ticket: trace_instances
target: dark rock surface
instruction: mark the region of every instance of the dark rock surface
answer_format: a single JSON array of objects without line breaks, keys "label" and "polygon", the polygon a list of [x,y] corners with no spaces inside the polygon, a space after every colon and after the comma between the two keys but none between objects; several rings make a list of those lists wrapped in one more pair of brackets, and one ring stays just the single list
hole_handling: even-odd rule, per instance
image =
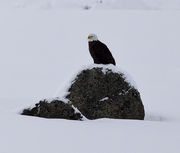
[{"label": "dark rock surface", "polygon": [[76,113],[75,111],[70,104],[65,103],[59,100],[53,100],[50,102],[49,102],[45,100],[43,101],[41,101],[35,105],[35,107],[31,109],[24,109],[22,113],[22,115],[37,116],[37,117],[52,118],[58,118],[74,120],[81,120],[82,118],[81,114],[80,113]]},{"label": "dark rock surface", "polygon": [[77,107],[82,114],[89,119],[107,118],[122,119],[138,119],[143,120],[145,115],[144,111],[144,107],[141,100],[139,92],[127,82],[125,80],[123,74],[113,72],[111,69],[108,69],[105,74],[102,68],[97,67],[97,68],[83,70],[77,77],[72,85],[69,89],[69,94],[66,98],[70,100],[75,107]]},{"label": "dark rock surface", "polygon": [[[81,120],[84,116],[89,119],[109,118],[118,119],[136,119],[143,120],[145,115],[144,107],[141,100],[140,94],[136,88],[132,85],[126,81],[125,75],[113,70],[117,68],[111,65],[110,67],[99,66],[85,69],[80,72],[73,81],[68,90],[68,95],[63,98],[68,99],[69,103],[64,103],[63,101],[54,99],[50,101],[47,100],[41,101],[35,105],[35,107],[31,109],[25,109],[22,114],[27,115],[35,116],[49,118],[59,118],[75,120]],[[75,106],[81,113],[77,113],[74,109]]]}]

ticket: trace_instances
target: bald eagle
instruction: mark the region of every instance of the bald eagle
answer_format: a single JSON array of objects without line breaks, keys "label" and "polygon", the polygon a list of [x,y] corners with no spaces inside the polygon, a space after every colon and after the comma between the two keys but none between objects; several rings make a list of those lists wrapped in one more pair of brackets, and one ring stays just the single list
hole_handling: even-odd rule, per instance
[{"label": "bald eagle", "polygon": [[115,61],[111,53],[108,48],[104,43],[100,42],[95,34],[90,34],[88,37],[89,51],[94,61],[94,63],[99,64],[112,64],[116,65]]}]

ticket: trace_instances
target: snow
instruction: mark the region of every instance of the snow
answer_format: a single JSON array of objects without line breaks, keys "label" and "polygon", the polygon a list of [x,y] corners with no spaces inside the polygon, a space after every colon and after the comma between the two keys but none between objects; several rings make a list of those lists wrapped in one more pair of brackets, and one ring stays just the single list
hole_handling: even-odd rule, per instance
[{"label": "snow", "polygon": [[80,113],[82,117],[82,119],[80,120],[85,121],[89,120],[76,108],[73,104],[72,107],[75,111],[75,113]]},{"label": "snow", "polygon": [[[180,115],[179,111],[180,87],[180,46],[179,42],[180,38],[180,20],[179,1],[158,1],[152,0],[146,1],[146,5],[159,9],[159,11],[141,10],[136,9],[130,10],[106,10],[105,6],[100,10],[85,11],[80,9],[83,5],[78,6],[76,2],[62,10],[59,6],[53,5],[47,9],[42,8],[42,4],[46,4],[46,1],[0,0],[0,50],[1,54],[0,59],[0,68],[1,72],[0,87],[0,153],[37,153],[41,152],[46,153],[52,152],[53,153],[117,153],[121,152],[126,153],[179,153],[180,147]],[[42,99],[53,96],[58,94],[58,89],[68,82],[75,73],[77,73],[82,66],[92,64],[93,61],[88,51],[87,36],[92,32],[98,35],[99,40],[105,43],[111,51],[118,65],[132,75],[138,86],[146,112],[145,121],[129,120],[120,120],[106,119],[79,121],[72,121],[60,119],[48,119],[24,116],[19,115],[20,110],[29,106],[33,105]],[[20,8],[15,7],[14,3],[18,4],[22,3],[24,6]]]},{"label": "snow", "polygon": [[108,10],[115,9],[133,9],[138,10],[136,9],[145,10],[179,10],[180,8],[180,1],[178,0],[0,0],[0,8],[12,8],[31,9],[56,10],[63,10],[68,9],[68,10],[72,9],[77,10],[77,9],[84,10],[97,10],[104,9]]},{"label": "snow", "polygon": [[104,97],[106,98],[103,98],[100,100],[101,102],[105,101],[109,99],[109,97]]},{"label": "snow", "polygon": [[101,101],[105,101],[109,99],[109,97],[105,97],[100,100]]},{"label": "snow", "polygon": [[53,100],[57,100],[61,101],[66,104],[71,103],[67,98],[63,97],[52,97],[44,99],[40,100],[43,101],[45,100],[49,103],[53,101]]}]

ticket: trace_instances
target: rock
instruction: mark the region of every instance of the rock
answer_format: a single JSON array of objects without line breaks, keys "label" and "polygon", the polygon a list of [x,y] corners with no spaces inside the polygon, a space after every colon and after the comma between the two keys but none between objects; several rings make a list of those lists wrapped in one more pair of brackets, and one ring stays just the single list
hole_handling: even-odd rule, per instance
[{"label": "rock", "polygon": [[145,115],[144,108],[140,96],[140,94],[136,88],[128,82],[126,77],[122,72],[117,72],[115,66],[101,66],[90,68],[83,70],[79,73],[71,86],[68,91],[70,93],[65,97],[70,100],[74,106],[78,108],[78,109],[83,115],[89,119],[107,118],[120,119],[136,119],[143,120]]},{"label": "rock", "polygon": [[34,108],[30,109],[24,109],[22,113],[22,115],[37,116],[37,117],[52,118],[58,118],[74,120],[81,120],[82,118],[81,114],[75,111],[71,104],[63,102],[64,101],[57,100],[53,100],[49,102],[50,101],[44,100],[36,104]]},{"label": "rock", "polygon": [[[68,93],[66,96],[61,99],[43,100],[36,104],[34,108],[30,109],[25,109],[22,114],[25,115],[35,116],[49,118],[59,118],[75,120],[81,120],[85,117],[89,119],[109,118],[116,119],[136,119],[143,120],[145,115],[144,108],[141,99],[140,94],[132,83],[127,75],[112,65],[104,65],[96,64],[91,67],[82,70],[76,77],[69,86]],[[74,110],[77,108],[79,110]]]}]

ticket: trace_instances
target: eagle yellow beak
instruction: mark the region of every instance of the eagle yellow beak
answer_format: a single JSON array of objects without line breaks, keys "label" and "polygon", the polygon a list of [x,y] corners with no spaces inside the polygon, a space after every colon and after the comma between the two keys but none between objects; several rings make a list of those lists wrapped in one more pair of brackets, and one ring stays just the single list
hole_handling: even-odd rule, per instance
[{"label": "eagle yellow beak", "polygon": [[88,39],[90,39],[94,36],[88,36]]}]

